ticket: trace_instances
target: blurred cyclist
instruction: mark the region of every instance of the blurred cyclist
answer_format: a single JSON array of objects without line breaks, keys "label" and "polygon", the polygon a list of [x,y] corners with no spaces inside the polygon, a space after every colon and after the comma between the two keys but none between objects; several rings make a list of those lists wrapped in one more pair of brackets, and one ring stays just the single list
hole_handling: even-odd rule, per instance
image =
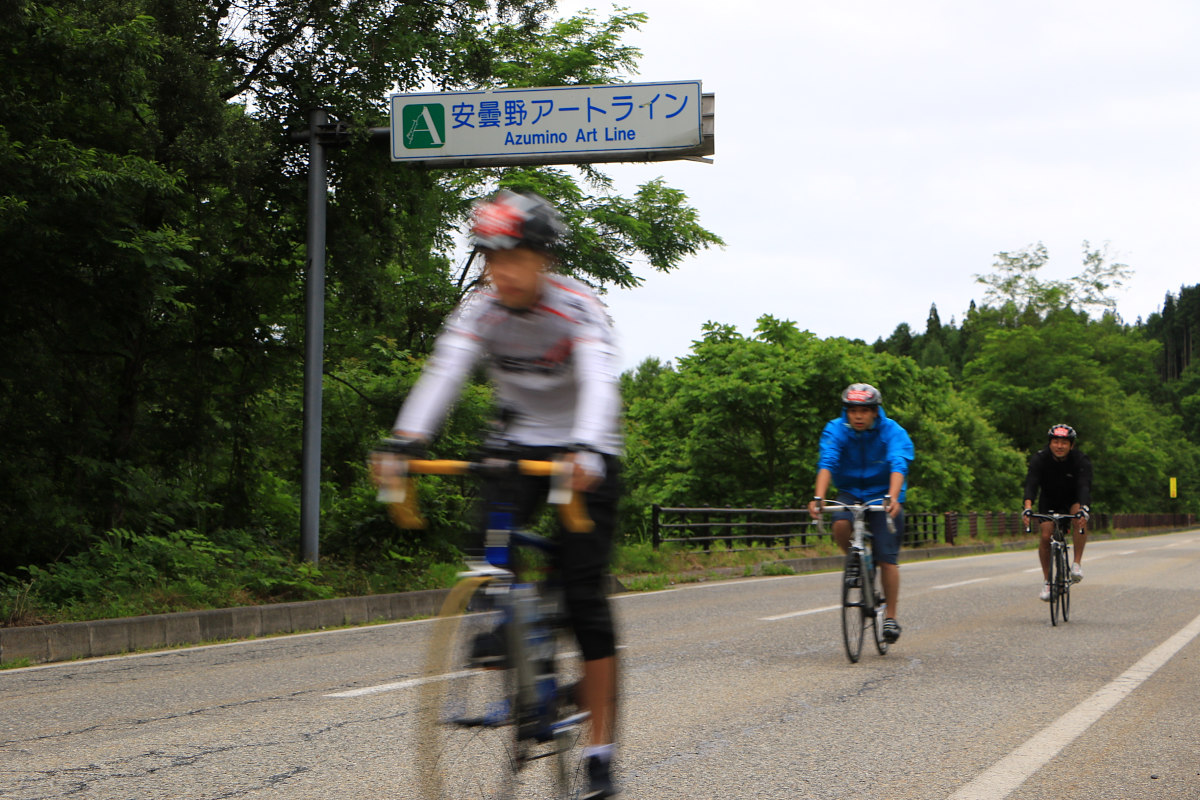
[{"label": "blurred cyclist", "polygon": [[[1038,513],[1083,513],[1082,517],[1073,521],[1073,542],[1074,562],[1071,568],[1073,582],[1082,581],[1081,559],[1087,537],[1086,524],[1090,513],[1092,468],[1090,460],[1083,452],[1075,448],[1077,433],[1070,425],[1056,424],[1047,431],[1048,446],[1031,456],[1025,483],[1024,496],[1024,515],[1031,513],[1034,500],[1038,502]],[[1044,579],[1040,600],[1050,600],[1051,538],[1055,523],[1041,520],[1039,553]]]},{"label": "blurred cyclist", "polygon": [[[617,513],[621,447],[617,349],[605,309],[590,289],[579,281],[553,273],[553,249],[566,230],[557,211],[542,197],[505,190],[475,208],[471,231],[473,244],[484,259],[484,285],[470,293],[451,315],[418,382],[405,401],[394,426],[394,435],[426,442],[434,435],[478,360],[484,360],[494,386],[503,442],[520,450],[521,458],[565,458],[574,463],[574,489],[585,492],[587,512],[596,525],[592,534],[560,533],[559,572],[564,584],[568,621],[577,637],[584,663],[580,703],[592,716],[591,741],[584,751],[591,784],[585,798],[603,798],[617,794],[611,776],[617,691],[614,623],[605,590]],[[517,478],[515,519],[518,526],[527,523],[547,498],[548,478]]]},{"label": "blurred cyclist", "polygon": [[[823,509],[825,495],[832,481],[838,491],[836,501],[850,504],[873,503],[888,495],[886,514],[893,519],[894,533],[888,531],[884,512],[870,512],[866,520],[873,536],[875,558],[880,567],[882,585],[886,603],[883,637],[888,643],[898,641],[902,630],[896,619],[900,583],[898,563],[899,548],[904,529],[903,503],[905,499],[907,473],[914,454],[912,442],[904,428],[886,415],[879,390],[866,383],[853,383],[842,394],[843,414],[826,425],[821,435],[818,468],[814,496],[807,509],[814,519]],[[842,552],[847,552],[852,534],[852,514],[847,511],[834,511],[833,535]]]}]

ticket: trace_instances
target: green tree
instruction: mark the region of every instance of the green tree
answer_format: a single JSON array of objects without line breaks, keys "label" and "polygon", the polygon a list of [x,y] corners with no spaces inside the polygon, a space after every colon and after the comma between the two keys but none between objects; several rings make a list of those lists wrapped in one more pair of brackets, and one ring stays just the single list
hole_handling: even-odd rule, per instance
[{"label": "green tree", "polygon": [[910,507],[916,510],[1001,508],[1013,502],[1023,466],[1019,456],[953,387],[946,370],[921,368],[911,359],[876,353],[870,346],[841,339],[821,340],[790,323],[765,315],[749,339],[728,326],[711,323],[677,370],[646,363],[625,379],[629,482],[640,504],[798,507],[812,492],[820,433],[826,422],[840,412],[838,397],[848,383],[865,380],[882,388],[888,413],[911,432],[917,452],[910,481]]},{"label": "green tree", "polygon": [[1182,374],[1195,360],[1196,343],[1200,338],[1200,285],[1182,286],[1178,295],[1167,293],[1162,310],[1150,315],[1144,326],[1147,335],[1163,343],[1162,355],[1159,363],[1160,373],[1165,380],[1170,381],[1180,378]]},{"label": "green tree", "polygon": [[1152,373],[1159,345],[1118,324],[1110,314],[1099,322],[1090,322],[1083,313],[1062,310],[1049,315],[1043,325],[991,330],[987,335],[978,357],[963,370],[968,393],[987,411],[998,429],[1027,453],[1045,445],[1045,432],[1054,422],[1066,421],[1080,432],[1080,446],[1093,458],[1095,469],[1096,506],[1117,510],[1161,510],[1161,495],[1154,487],[1165,487],[1169,469],[1184,469],[1195,460],[1195,446],[1179,435],[1184,426],[1181,418],[1149,396],[1155,384]]},{"label": "green tree", "polygon": [[1051,311],[1067,307],[1085,310],[1092,308],[1115,310],[1115,300],[1109,292],[1122,286],[1132,274],[1131,268],[1124,264],[1111,261],[1104,250],[1095,250],[1084,240],[1083,245],[1083,272],[1065,281],[1039,279],[1038,273],[1050,259],[1047,248],[1040,242],[1020,251],[998,253],[993,272],[975,276],[977,282],[987,287],[984,302],[998,308],[1010,303],[1018,309],[1026,321],[1037,319]]}]

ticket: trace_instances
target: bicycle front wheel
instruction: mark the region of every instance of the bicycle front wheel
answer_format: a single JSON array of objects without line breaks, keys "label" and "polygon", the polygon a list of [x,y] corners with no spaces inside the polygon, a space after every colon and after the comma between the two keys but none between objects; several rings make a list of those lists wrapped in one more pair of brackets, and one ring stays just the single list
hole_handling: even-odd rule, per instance
[{"label": "bicycle front wheel", "polygon": [[430,800],[456,800],[460,798],[512,798],[516,792],[517,774],[524,761],[526,744],[517,739],[513,715],[516,676],[504,652],[504,633],[496,633],[503,616],[482,591],[490,578],[466,578],[452,589],[434,626],[419,701],[416,752],[420,763],[419,774],[423,798]]},{"label": "bicycle front wheel", "polygon": [[852,663],[858,662],[861,653],[865,629],[869,619],[867,612],[871,600],[862,557],[861,553],[853,552],[847,555],[842,580],[842,623],[843,637],[847,656]]},{"label": "bicycle front wheel", "polygon": [[1051,543],[1052,551],[1052,557],[1050,583],[1050,613],[1052,626],[1057,626],[1061,611],[1064,588],[1064,577],[1069,580],[1069,576],[1064,576],[1063,569],[1062,549],[1056,542]]}]

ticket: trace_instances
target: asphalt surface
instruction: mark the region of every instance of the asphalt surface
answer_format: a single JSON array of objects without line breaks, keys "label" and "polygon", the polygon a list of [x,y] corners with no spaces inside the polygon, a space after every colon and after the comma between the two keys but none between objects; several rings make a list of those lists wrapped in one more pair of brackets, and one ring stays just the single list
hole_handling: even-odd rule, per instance
[{"label": "asphalt surface", "polygon": [[[903,637],[882,657],[868,644],[859,664],[849,664],[841,643],[837,573],[702,583],[614,598],[623,644],[621,735],[617,774],[626,798],[935,798],[985,800],[1078,797],[1119,800],[1200,797],[1200,581],[1200,531],[1092,543],[1084,556],[1085,580],[1073,589],[1071,621],[1051,628],[1047,605],[1036,599],[1041,577],[1032,550],[904,564],[900,605]],[[0,798],[195,798],[416,798],[416,688],[431,622],[419,621],[0,671]]]}]

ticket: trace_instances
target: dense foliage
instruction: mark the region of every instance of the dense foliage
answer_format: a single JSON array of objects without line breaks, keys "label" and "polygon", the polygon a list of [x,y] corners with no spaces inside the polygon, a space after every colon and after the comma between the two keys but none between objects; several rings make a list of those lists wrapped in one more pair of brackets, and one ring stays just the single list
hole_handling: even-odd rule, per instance
[{"label": "dense foliage", "polygon": [[837,339],[821,340],[792,323],[761,317],[754,336],[746,338],[727,326],[710,324],[691,353],[673,369],[651,359],[625,377],[624,394],[627,402],[628,468],[633,513],[651,503],[680,506],[803,507],[813,491],[818,440],[825,422],[841,413],[838,399],[845,386],[858,380],[882,387],[887,413],[907,427],[918,454],[910,481],[910,506],[922,510],[1002,508],[1019,490],[1015,481],[1022,464],[1019,455],[956,388],[945,369],[921,367],[910,358],[877,352],[863,343]]}]

